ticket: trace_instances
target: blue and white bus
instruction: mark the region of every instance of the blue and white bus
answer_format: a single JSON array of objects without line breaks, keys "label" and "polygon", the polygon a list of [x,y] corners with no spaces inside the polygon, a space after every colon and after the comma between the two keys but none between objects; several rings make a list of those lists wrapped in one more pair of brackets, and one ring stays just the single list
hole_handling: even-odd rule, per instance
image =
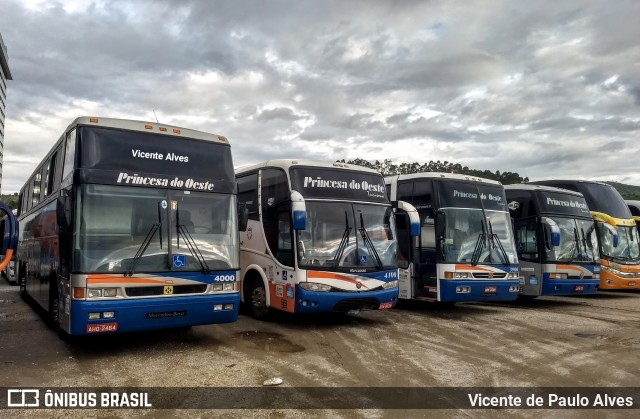
[{"label": "blue and white bus", "polygon": [[[398,268],[396,252],[397,243],[393,210],[387,196],[383,177],[377,172],[362,167],[340,163],[330,163],[306,160],[273,160],[236,170],[239,202],[248,212],[248,228],[241,233],[241,262],[242,298],[255,318],[266,318],[274,309],[292,313],[347,312],[353,310],[391,309],[396,304],[398,293]],[[417,232],[417,213],[409,206],[404,206],[414,221]]]},{"label": "blue and white bus", "polygon": [[239,289],[236,279],[239,266],[239,242],[236,190],[230,146],[225,137],[158,123],[81,116],[73,121],[30,176],[20,192],[18,214],[20,233],[16,262],[17,276],[22,293],[44,310],[54,326],[64,334],[81,335],[193,326],[203,324],[233,322],[238,317]]},{"label": "blue and white bus", "polygon": [[516,299],[520,289],[518,266],[511,221],[507,208],[504,188],[499,182],[463,175],[430,172],[386,177],[386,183],[391,201],[403,200],[417,208],[420,220],[420,235],[411,241],[407,239],[408,223],[398,214],[397,220],[399,241],[399,298],[451,303],[469,301],[506,301]]},{"label": "blue and white bus", "polygon": [[514,220],[516,245],[521,273],[524,281],[521,296],[534,298],[543,295],[595,294],[598,289],[600,281],[600,263],[596,228],[589,208],[582,194],[578,192],[553,187],[538,185],[523,184],[505,186],[507,200],[510,213]]}]

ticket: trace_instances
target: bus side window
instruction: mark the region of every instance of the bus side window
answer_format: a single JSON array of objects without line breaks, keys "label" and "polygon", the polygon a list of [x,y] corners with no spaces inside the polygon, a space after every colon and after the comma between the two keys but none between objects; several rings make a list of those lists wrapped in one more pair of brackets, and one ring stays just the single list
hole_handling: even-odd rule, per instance
[{"label": "bus side window", "polygon": [[242,176],[237,178],[238,192],[238,204],[244,204],[248,211],[248,218],[251,220],[259,220],[258,201],[258,176],[256,172],[251,174]]},{"label": "bus side window", "polygon": [[535,219],[515,222],[515,239],[518,258],[523,260],[536,261],[538,260],[538,249],[536,235],[536,226]]}]

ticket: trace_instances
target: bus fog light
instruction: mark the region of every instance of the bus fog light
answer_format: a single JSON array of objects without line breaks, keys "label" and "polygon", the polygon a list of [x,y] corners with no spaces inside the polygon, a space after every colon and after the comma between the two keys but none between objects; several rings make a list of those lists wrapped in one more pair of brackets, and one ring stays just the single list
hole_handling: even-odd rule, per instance
[{"label": "bus fog light", "polygon": [[89,298],[102,297],[102,290],[100,289],[89,289],[88,292],[88,296]]},{"label": "bus fog light", "polygon": [[117,294],[117,288],[105,288],[107,289],[103,289],[103,296],[106,297],[115,297]]},{"label": "bus fog light", "polygon": [[230,303],[226,304],[224,304],[223,309],[226,310],[233,310],[234,308],[234,304]]},{"label": "bus fog light", "polygon": [[235,289],[235,283],[224,283],[223,286],[223,290],[226,291],[234,291]]},{"label": "bus fog light", "polygon": [[510,286],[509,288],[509,292],[518,292],[520,291],[520,287],[518,286]]},{"label": "bus fog light", "polygon": [[212,286],[212,290],[215,291],[222,291],[223,289],[223,284],[213,284]]},{"label": "bus fog light", "polygon": [[383,284],[383,289],[390,289],[398,287],[398,281],[396,280],[392,281],[390,281]]},{"label": "bus fog light", "polygon": [[456,288],[456,293],[470,293],[471,289],[470,290],[470,286],[459,286],[457,287]]},{"label": "bus fog light", "polygon": [[615,284],[615,281],[610,279],[609,278],[606,282],[608,283],[606,284]]},{"label": "bus fog light", "polygon": [[103,312],[102,315],[103,318],[107,319],[111,319],[115,317],[115,312]]},{"label": "bus fog light", "polygon": [[217,304],[213,306],[213,310],[216,311],[221,311],[223,309],[223,305],[221,304]]},{"label": "bus fog light", "polygon": [[93,320],[100,319],[101,317],[101,313],[88,313],[88,318],[89,320]]}]

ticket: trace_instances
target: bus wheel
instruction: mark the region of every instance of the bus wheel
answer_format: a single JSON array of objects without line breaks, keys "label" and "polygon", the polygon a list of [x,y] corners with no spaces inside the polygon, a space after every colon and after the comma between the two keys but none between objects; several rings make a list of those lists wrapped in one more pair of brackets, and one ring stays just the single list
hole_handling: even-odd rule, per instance
[{"label": "bus wheel", "polygon": [[253,283],[249,293],[249,306],[251,314],[254,318],[262,320],[267,319],[269,314],[269,310],[266,304],[266,292],[264,287],[261,281],[255,280]]}]

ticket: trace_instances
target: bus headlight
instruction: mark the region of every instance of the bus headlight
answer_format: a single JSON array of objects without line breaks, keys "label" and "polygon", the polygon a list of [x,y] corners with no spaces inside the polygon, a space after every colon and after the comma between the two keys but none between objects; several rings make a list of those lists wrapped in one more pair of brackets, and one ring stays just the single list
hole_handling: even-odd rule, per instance
[{"label": "bus headlight", "polygon": [[117,295],[117,288],[105,288],[107,289],[103,289],[103,296],[106,297],[116,297]]},{"label": "bus headlight", "polygon": [[102,289],[89,289],[88,292],[88,297],[91,298],[102,297]]},{"label": "bus headlight", "polygon": [[224,283],[223,286],[223,291],[234,291],[235,289],[235,283]]},{"label": "bus headlight", "polygon": [[88,289],[88,297],[90,298],[111,297],[116,297],[117,295],[117,288],[107,288],[103,289]]},{"label": "bus headlight", "polygon": [[394,281],[390,281],[383,284],[383,289],[390,289],[398,287],[398,280],[392,280]]},{"label": "bus headlight", "polygon": [[568,274],[566,273],[550,273],[549,276],[550,279],[566,279],[568,278]]},{"label": "bus headlight", "polygon": [[509,272],[507,275],[507,279],[518,279],[519,277],[519,273],[517,272]]},{"label": "bus headlight", "polygon": [[473,277],[471,272],[445,272],[445,279],[472,279]]},{"label": "bus headlight", "polygon": [[324,292],[328,292],[333,288],[329,285],[324,284],[309,282],[302,282],[301,284],[300,282],[300,287],[304,289],[309,291]]},{"label": "bus headlight", "polygon": [[215,291],[222,291],[224,288],[223,284],[219,283],[215,283],[217,284],[212,284],[212,290]]}]

